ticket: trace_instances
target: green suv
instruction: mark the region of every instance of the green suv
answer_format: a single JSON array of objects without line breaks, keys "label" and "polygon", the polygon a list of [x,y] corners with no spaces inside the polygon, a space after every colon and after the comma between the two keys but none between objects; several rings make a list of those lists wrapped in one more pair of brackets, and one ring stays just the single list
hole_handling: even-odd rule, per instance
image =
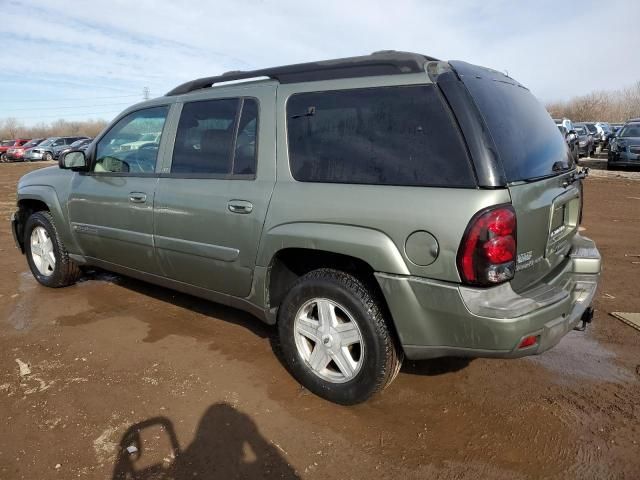
[{"label": "green suv", "polygon": [[[552,119],[527,88],[499,72],[458,61],[442,61],[419,54],[385,51],[366,56],[225,74],[184,83],[164,96],[129,107],[84,151],[64,153],[58,166],[30,172],[18,184],[18,209],[11,219],[17,245],[24,252],[33,275],[43,286],[60,287],[74,284],[85,265],[99,267],[245,310],[277,328],[282,356],[294,377],[315,394],[342,404],[360,403],[392,383],[404,360],[450,356],[515,358],[547,351],[582,320],[589,322],[602,261],[593,242],[579,234],[584,172],[577,170]],[[124,148],[143,136],[159,133],[136,149]]]}]

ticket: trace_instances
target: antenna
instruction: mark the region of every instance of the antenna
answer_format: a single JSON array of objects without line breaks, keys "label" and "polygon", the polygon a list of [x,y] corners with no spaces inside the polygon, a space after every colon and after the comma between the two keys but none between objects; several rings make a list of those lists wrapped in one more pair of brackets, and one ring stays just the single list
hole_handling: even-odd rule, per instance
[{"label": "antenna", "polygon": [[142,92],[144,101],[145,100],[149,100],[150,98],[150,91],[149,87],[145,86]]}]

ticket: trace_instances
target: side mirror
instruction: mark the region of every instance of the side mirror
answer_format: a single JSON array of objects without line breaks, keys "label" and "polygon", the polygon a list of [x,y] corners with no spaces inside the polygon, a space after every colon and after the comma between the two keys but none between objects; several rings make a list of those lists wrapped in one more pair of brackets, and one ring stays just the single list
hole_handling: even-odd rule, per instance
[{"label": "side mirror", "polygon": [[84,151],[75,150],[71,150],[60,155],[59,164],[60,169],[83,170],[87,168],[87,162]]}]

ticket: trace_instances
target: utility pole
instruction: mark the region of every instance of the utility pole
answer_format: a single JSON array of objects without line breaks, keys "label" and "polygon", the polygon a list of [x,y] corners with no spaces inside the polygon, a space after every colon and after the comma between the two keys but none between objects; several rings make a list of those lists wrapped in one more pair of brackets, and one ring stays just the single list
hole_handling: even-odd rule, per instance
[{"label": "utility pole", "polygon": [[143,99],[145,100],[149,100],[150,98],[150,92],[149,87],[145,86],[143,89]]}]

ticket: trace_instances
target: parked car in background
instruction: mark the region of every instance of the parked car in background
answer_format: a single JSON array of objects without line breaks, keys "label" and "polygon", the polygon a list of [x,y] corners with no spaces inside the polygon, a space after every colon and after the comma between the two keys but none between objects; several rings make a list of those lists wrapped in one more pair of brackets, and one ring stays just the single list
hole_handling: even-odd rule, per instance
[{"label": "parked car in background", "polygon": [[84,138],[79,140],[78,140],[60,151],[59,156],[60,156],[67,152],[71,150],[86,151],[86,150],[93,140],[92,138]]},{"label": "parked car in background", "polygon": [[630,122],[624,125],[616,135],[612,138],[608,154],[607,169],[613,169],[617,167],[640,167],[640,121],[636,122]]},{"label": "parked car in background", "polygon": [[625,124],[623,123],[611,123],[610,126],[613,134],[615,135]]},{"label": "parked car in background", "polygon": [[6,157],[7,161],[13,162],[20,161],[24,161],[24,157],[26,152],[30,149],[36,146],[42,142],[45,138],[36,138],[38,139],[33,139],[21,146],[17,147],[12,147],[8,149],[6,153]]},{"label": "parked car in background", "polygon": [[571,132],[574,128],[573,129],[573,124],[571,120],[567,118],[557,118],[553,119],[556,124],[556,125],[560,125],[564,127],[567,131],[567,132]]},{"label": "parked car in background", "polygon": [[160,136],[160,132],[154,132],[140,135],[140,136],[136,141],[132,142],[125,143],[119,146],[121,151],[135,150],[142,147],[149,148],[147,145],[152,146],[159,144]]},{"label": "parked car in background", "polygon": [[[456,356],[516,358],[545,352],[581,322],[591,321],[601,262],[595,243],[579,232],[584,172],[578,170],[547,111],[525,87],[500,72],[459,61],[440,61],[420,54],[384,51],[365,56],[228,74],[190,81],[155,99],[122,111],[86,151],[65,152],[57,168],[38,169],[22,177],[17,185],[17,208],[10,227],[36,281],[47,287],[72,286],[80,278],[80,265],[93,265],[243,309],[277,328],[281,357],[291,373],[311,392],[343,405],[363,402],[392,383],[405,357],[412,360]],[[157,145],[122,151],[131,134],[163,132]]]},{"label": "parked car in background", "polygon": [[582,122],[582,123],[587,129],[591,135],[593,140],[594,146],[594,152],[600,142],[597,127],[595,126],[595,122]]},{"label": "parked car in background", "polygon": [[610,127],[607,122],[596,122],[596,127],[598,131],[599,138],[601,151],[608,147],[610,136],[612,132]]},{"label": "parked car in background", "polygon": [[571,131],[574,133],[570,134],[569,132],[564,126],[560,124],[556,124],[559,131],[564,139],[569,151],[571,158],[573,162],[577,163],[578,159],[578,137],[574,130]]},{"label": "parked car in background", "polygon": [[81,139],[85,139],[88,137],[82,136],[70,136],[66,137],[50,137],[35,147],[25,154],[25,160],[31,161],[40,160],[50,161],[58,158],[61,151],[65,149],[74,142]]},{"label": "parked car in background", "polygon": [[7,150],[11,147],[12,147],[15,142],[15,140],[2,140],[0,143],[0,161],[4,161],[4,156]]},{"label": "parked car in background", "polygon": [[578,156],[582,155],[588,157],[595,153],[595,146],[593,137],[584,123],[574,123],[574,129],[578,137]]},{"label": "parked car in background", "polygon": [[9,149],[15,147],[19,147],[29,142],[32,139],[14,139],[16,140],[3,141],[0,147],[0,161],[4,162],[7,161],[7,156],[6,154]]}]

